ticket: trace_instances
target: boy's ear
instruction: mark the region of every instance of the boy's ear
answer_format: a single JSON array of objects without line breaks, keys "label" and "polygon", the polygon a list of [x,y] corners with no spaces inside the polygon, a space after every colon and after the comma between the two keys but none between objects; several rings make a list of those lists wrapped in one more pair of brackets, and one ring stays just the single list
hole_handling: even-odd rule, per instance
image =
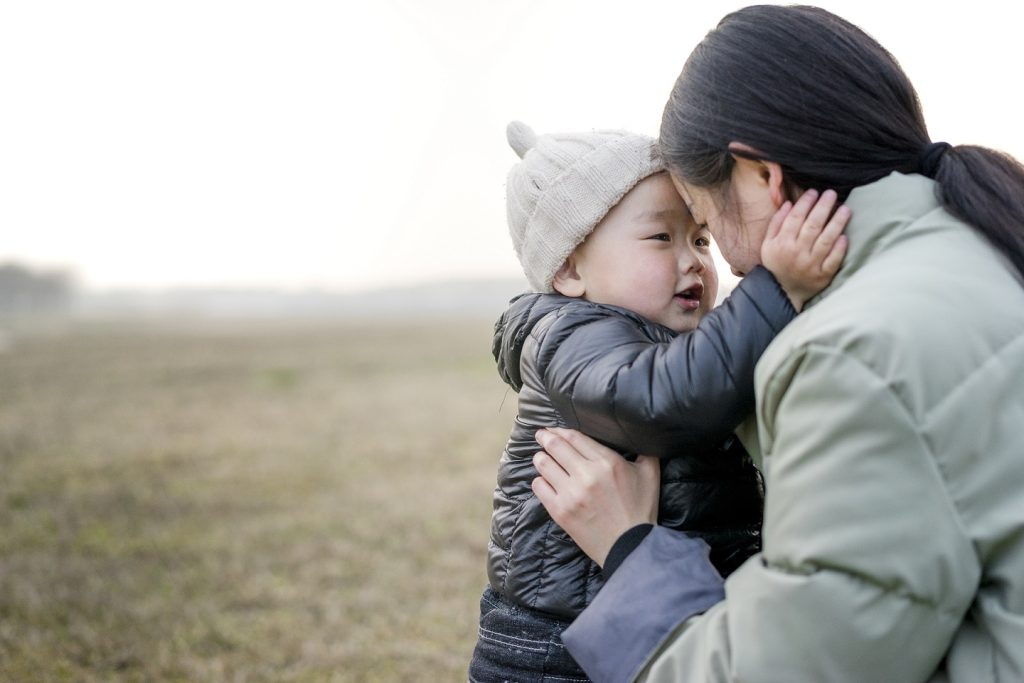
[{"label": "boy's ear", "polygon": [[553,288],[562,295],[570,297],[581,297],[585,293],[586,289],[584,280],[577,267],[575,254],[571,254],[555,274],[552,284]]},{"label": "boy's ear", "polygon": [[729,149],[736,163],[736,171],[749,177],[756,177],[757,181],[765,186],[769,193],[770,199],[777,210],[785,201],[790,200],[789,193],[789,187],[780,164],[762,159],[763,155],[759,150],[743,143],[733,141],[729,145]]}]

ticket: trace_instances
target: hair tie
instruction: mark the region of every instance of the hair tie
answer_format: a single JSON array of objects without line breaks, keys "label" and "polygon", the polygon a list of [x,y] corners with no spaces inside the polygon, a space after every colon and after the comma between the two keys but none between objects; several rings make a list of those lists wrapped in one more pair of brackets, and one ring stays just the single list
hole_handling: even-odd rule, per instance
[{"label": "hair tie", "polygon": [[928,145],[920,154],[918,166],[921,174],[930,178],[934,178],[937,172],[940,160],[945,153],[953,146],[948,143],[944,142],[935,142]]}]

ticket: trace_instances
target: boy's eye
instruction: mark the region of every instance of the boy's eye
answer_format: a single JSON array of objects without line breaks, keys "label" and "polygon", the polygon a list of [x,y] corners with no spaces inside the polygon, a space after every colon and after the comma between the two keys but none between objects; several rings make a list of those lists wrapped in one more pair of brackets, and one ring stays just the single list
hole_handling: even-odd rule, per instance
[{"label": "boy's eye", "polygon": [[647,239],[651,239],[668,242],[671,241],[671,236],[667,233],[662,232],[651,236]]},{"label": "boy's eye", "polygon": [[711,240],[707,237],[701,236],[696,239],[695,242],[696,246],[710,248],[711,244]]}]

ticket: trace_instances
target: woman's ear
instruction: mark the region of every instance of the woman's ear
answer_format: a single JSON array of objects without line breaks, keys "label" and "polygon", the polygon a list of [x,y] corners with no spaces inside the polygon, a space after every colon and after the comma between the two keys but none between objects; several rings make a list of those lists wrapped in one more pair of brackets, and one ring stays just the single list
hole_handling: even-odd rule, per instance
[{"label": "woman's ear", "polygon": [[570,255],[555,274],[552,284],[553,288],[562,295],[570,297],[582,297],[586,290],[584,279],[577,268],[576,253]]},{"label": "woman's ear", "polygon": [[772,161],[764,160],[762,152],[746,144],[734,141],[729,144],[729,149],[736,163],[737,170],[765,186],[769,193],[769,197],[776,209],[789,199],[788,194],[788,186],[781,165]]}]

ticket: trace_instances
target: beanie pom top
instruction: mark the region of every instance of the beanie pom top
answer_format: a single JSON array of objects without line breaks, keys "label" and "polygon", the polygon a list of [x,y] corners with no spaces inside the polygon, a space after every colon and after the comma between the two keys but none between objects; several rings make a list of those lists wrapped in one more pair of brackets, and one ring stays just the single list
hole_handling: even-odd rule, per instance
[{"label": "beanie pom top", "polygon": [[535,146],[537,141],[537,135],[529,126],[519,121],[513,121],[508,124],[506,132],[508,143],[520,158],[523,158],[527,152]]}]

